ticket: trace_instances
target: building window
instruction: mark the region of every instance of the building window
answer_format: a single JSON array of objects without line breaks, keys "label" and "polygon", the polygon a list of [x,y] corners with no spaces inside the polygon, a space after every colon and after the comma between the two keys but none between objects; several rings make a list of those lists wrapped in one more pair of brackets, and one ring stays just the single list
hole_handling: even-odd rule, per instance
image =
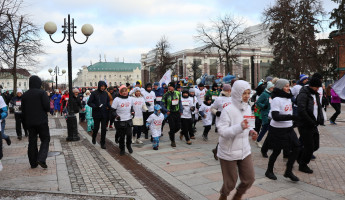
[{"label": "building window", "polygon": [[183,77],[183,60],[179,60],[179,65],[178,63],[179,71],[178,75],[181,77]]},{"label": "building window", "polygon": [[122,85],[121,81],[120,83],[120,87]]},{"label": "building window", "polygon": [[139,75],[137,75],[137,78],[139,78]]},{"label": "building window", "polygon": [[116,81],[115,84],[114,82],[115,86],[117,85]]},{"label": "building window", "polygon": [[92,82],[90,82],[90,86],[92,87]]},{"label": "building window", "polygon": [[9,86],[9,82],[7,82],[7,86]]},{"label": "building window", "polygon": [[24,82],[24,87],[26,87],[26,82]]},{"label": "building window", "polygon": [[21,82],[19,82],[19,87],[21,87]]},{"label": "building window", "polygon": [[113,83],[109,82],[109,86],[112,86],[112,84]]},{"label": "building window", "polygon": [[104,75],[104,79],[106,79],[106,75]]},{"label": "building window", "polygon": [[86,82],[84,82],[84,87],[86,87]]},{"label": "building window", "polygon": [[95,82],[95,86],[97,86],[97,82]]},{"label": "building window", "polygon": [[97,75],[95,75],[95,78],[97,78]]},{"label": "building window", "polygon": [[109,78],[111,78],[111,75],[109,75]]},{"label": "building window", "polygon": [[101,75],[99,75],[99,78],[101,78]]},{"label": "building window", "polygon": [[121,78],[121,74],[119,77]]},{"label": "building window", "polygon": [[217,65],[218,67],[217,59],[210,59],[210,75],[215,75],[216,77],[217,73]]}]

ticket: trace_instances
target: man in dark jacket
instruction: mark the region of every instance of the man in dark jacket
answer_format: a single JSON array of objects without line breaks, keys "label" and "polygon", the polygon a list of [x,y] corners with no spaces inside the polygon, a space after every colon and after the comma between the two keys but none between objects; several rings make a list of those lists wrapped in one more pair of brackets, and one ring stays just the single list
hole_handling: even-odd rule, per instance
[{"label": "man in dark jacket", "polygon": [[318,91],[319,87],[322,87],[322,83],[320,79],[316,78],[312,78],[308,86],[303,86],[299,93],[297,97],[297,105],[299,121],[298,124],[298,128],[301,142],[303,143],[304,147],[301,152],[298,160],[299,166],[299,170],[306,173],[313,173],[313,170],[310,169],[307,164],[310,162],[313,152],[319,148],[319,134],[317,126],[320,125],[324,125],[324,119],[320,102]]},{"label": "man in dark jacket", "polygon": [[[46,161],[47,156],[49,148],[50,136],[48,122],[48,116],[47,114],[50,110],[50,102],[46,92],[41,89],[42,81],[38,76],[31,76],[29,80],[29,89],[22,97],[22,103],[21,101],[23,120],[25,125],[28,130],[29,134],[28,156],[31,167],[35,168],[39,165],[43,168],[47,168]],[[37,143],[37,136],[38,134],[41,141],[40,149],[38,152]]]},{"label": "man in dark jacket", "polygon": [[[114,99],[119,96],[119,94],[115,92],[115,91],[114,87],[110,87],[109,86],[108,91],[110,94],[112,98],[112,100],[116,100]],[[112,126],[114,123],[115,119],[113,115],[112,116],[112,112],[109,112],[109,128],[113,128],[113,126]]]},{"label": "man in dark jacket", "polygon": [[105,145],[106,131],[106,123],[108,118],[109,112],[107,108],[111,109],[110,100],[108,94],[105,90],[107,87],[106,83],[103,81],[99,81],[98,85],[98,89],[93,92],[92,92],[87,104],[92,108],[92,116],[94,120],[94,126],[92,138],[92,143],[96,145],[96,139],[98,132],[100,124],[101,122],[101,139],[100,143],[102,149],[106,149]]}]

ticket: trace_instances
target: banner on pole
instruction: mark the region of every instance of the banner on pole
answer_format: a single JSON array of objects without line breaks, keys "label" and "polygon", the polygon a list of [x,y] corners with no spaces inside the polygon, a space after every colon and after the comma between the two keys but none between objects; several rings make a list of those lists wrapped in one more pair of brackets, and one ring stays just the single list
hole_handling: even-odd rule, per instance
[{"label": "banner on pole", "polygon": [[342,78],[334,83],[332,87],[336,94],[337,92],[338,96],[342,99],[345,99],[345,76],[342,77]]},{"label": "banner on pole", "polygon": [[171,81],[171,69],[169,69],[163,76],[159,82],[159,87],[163,86],[162,85],[162,83],[166,83],[168,85]]}]

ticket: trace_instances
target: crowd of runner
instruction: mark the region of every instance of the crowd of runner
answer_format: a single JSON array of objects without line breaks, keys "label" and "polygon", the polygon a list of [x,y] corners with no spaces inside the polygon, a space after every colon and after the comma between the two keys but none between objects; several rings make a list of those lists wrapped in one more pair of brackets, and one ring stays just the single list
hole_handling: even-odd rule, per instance
[{"label": "crowd of runner", "polygon": [[[119,144],[120,155],[125,155],[126,148],[129,153],[133,153],[132,144],[142,144],[145,139],[151,140],[153,149],[158,151],[160,138],[165,124],[169,125],[169,136],[171,147],[176,147],[175,134],[179,134],[178,138],[190,145],[197,139],[196,123],[202,123],[204,128],[200,138],[207,141],[209,132],[213,125],[219,137],[219,143],[212,151],[216,160],[220,160],[224,183],[220,193],[220,199],[225,199],[235,187],[239,173],[241,182],[233,199],[239,199],[254,182],[254,169],[252,161],[249,137],[255,142],[263,157],[268,158],[268,165],[265,175],[270,179],[277,180],[273,170],[275,161],[283,149],[283,158],[288,158],[284,175],[294,181],[300,180],[292,171],[295,160],[299,165],[298,170],[305,173],[314,173],[308,165],[311,160],[316,158],[312,153],[319,149],[320,140],[318,126],[325,125],[326,118],[325,113],[327,107],[330,103],[336,111],[329,120],[331,124],[336,125],[336,121],[341,109],[341,100],[329,84],[326,89],[323,85],[323,80],[321,74],[315,73],[311,78],[302,74],[297,81],[268,77],[259,83],[253,94],[249,83],[243,80],[232,80],[230,84],[219,85],[215,83],[207,89],[203,83],[193,86],[182,87],[174,82],[166,83],[147,83],[143,87],[139,81],[133,86],[128,84],[117,87],[107,87],[106,81],[99,81],[97,89],[74,88],[71,101],[68,90],[64,91],[56,90],[52,93],[38,94],[49,98],[42,97],[42,109],[55,117],[68,115],[69,102],[73,103],[74,112],[79,113],[79,122],[87,122],[87,131],[92,134],[92,143],[96,144],[97,135],[100,129],[101,135],[100,144],[102,149],[106,149],[106,132],[116,129],[115,142]],[[29,145],[29,158],[31,167],[35,168],[38,164],[46,168],[45,160],[48,149],[42,150],[42,146],[47,143],[42,142],[40,153],[37,152],[37,133],[41,137],[42,130],[48,125],[36,124],[32,125],[28,118],[32,117],[33,107],[23,109],[25,105],[30,105],[22,99],[35,98],[39,86],[31,83],[29,91],[24,94],[21,89],[17,89],[17,94],[8,102],[8,96],[0,97],[1,119],[1,136],[10,146],[11,140],[5,133],[5,119],[8,114],[8,107],[12,108],[15,116],[18,141],[22,139],[22,124],[25,136],[29,136],[30,143],[35,141],[36,145]],[[39,81],[34,75],[30,83]],[[261,142],[267,132],[264,143]],[[299,135],[294,131],[297,127]],[[268,156],[270,148],[273,152]],[[46,141],[49,145],[50,136]]]}]

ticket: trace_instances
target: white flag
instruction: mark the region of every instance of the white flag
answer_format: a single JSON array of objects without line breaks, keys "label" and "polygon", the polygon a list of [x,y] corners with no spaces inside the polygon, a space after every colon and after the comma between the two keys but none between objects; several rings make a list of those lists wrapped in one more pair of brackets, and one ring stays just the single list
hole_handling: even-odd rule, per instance
[{"label": "white flag", "polygon": [[166,83],[167,86],[171,81],[171,70],[169,69],[163,76],[159,82],[160,85],[158,86],[161,87],[162,85],[162,83]]},{"label": "white flag", "polygon": [[345,74],[341,79],[335,82],[332,87],[335,92],[341,99],[345,99]]}]

